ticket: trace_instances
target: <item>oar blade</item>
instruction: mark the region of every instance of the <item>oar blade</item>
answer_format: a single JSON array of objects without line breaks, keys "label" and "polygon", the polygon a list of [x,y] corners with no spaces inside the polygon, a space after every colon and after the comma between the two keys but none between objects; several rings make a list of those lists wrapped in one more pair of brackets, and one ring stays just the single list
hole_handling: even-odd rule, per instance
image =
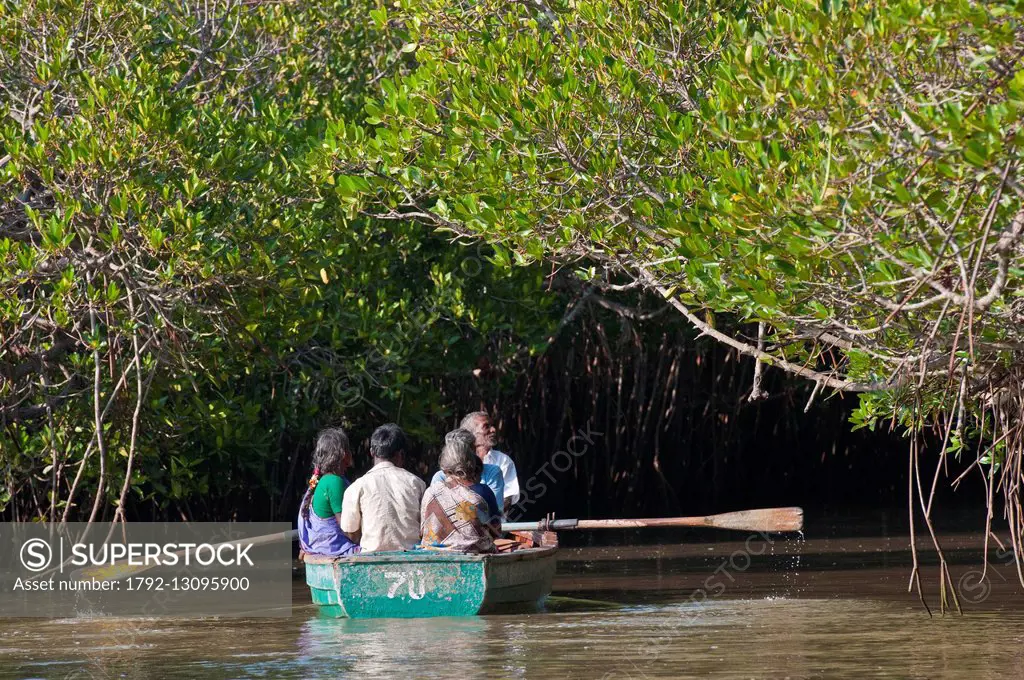
[{"label": "oar blade", "polygon": [[799,507],[785,507],[739,511],[708,516],[708,525],[716,528],[769,533],[803,531],[803,510]]}]

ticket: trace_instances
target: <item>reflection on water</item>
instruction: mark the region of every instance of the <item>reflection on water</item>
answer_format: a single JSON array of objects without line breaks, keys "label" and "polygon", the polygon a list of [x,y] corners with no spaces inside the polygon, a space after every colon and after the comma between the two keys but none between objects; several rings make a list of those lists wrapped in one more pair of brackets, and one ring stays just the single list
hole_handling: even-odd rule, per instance
[{"label": "reflection on water", "polygon": [[[319,617],[301,581],[295,581],[293,614],[290,618],[201,620],[83,618],[56,620],[9,620],[0,622],[0,678],[343,678],[526,678],[833,677],[894,677],[949,678],[1024,675],[1024,601],[1011,569],[997,563],[990,587],[964,589],[965,617],[929,617],[907,588],[907,539],[862,538],[779,542],[762,551],[747,542],[565,549],[550,611],[532,615],[412,620],[336,620]],[[955,582],[978,564],[977,536],[949,536]],[[925,565],[925,577],[934,578],[935,567]]]},{"label": "reflection on water", "polygon": [[[422,620],[355,620],[331,619],[312,615],[302,624],[297,645],[298,654],[303,661],[313,666],[326,666],[341,672],[350,671],[363,677],[387,677],[401,667],[416,667],[420,675],[441,677],[450,667],[450,659],[471,669],[486,662],[487,649],[481,642],[489,637],[491,622],[482,617],[439,619],[428,623]],[[424,632],[425,627],[443,632],[443,639],[436,639]]]}]

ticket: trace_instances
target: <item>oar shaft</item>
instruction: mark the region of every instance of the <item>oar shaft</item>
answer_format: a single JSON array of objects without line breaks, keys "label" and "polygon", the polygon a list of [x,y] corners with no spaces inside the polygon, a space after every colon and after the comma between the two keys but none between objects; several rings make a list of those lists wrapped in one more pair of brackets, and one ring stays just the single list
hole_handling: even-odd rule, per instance
[{"label": "oar shaft", "polygon": [[298,531],[293,529],[276,534],[265,535],[263,536],[226,542],[225,545],[229,545],[235,543],[256,546],[288,541],[293,541],[298,539]]},{"label": "oar shaft", "polygon": [[582,530],[599,529],[643,528],[711,526],[706,517],[681,517],[679,518],[622,519],[592,520],[580,520],[575,527]]},{"label": "oar shaft", "polygon": [[790,532],[803,530],[803,510],[798,507],[787,507],[739,511],[706,516],[665,518],[585,520],[569,519],[551,521],[506,523],[501,526],[504,531],[573,530],[586,530],[673,527],[717,528],[744,531],[771,532]]},{"label": "oar shaft", "polygon": [[[130,565],[125,562],[120,562],[114,565],[89,566],[73,571],[71,577],[76,580],[87,580],[95,577],[101,580],[115,580],[139,574],[157,566],[156,564]],[[259,546],[296,540],[298,536],[297,530],[289,530],[272,534],[249,538],[226,541],[212,545],[214,549],[224,546],[242,545]],[[186,550],[180,550],[173,554],[181,556],[185,554]]]},{"label": "oar shaft", "polygon": [[579,520],[573,519],[565,519],[563,520],[555,520],[547,523],[540,521],[528,522],[502,523],[502,531],[506,532],[513,531],[533,531],[550,530],[554,531],[563,530],[569,530],[577,528]]},{"label": "oar shaft", "polygon": [[542,521],[530,522],[502,523],[502,531],[537,531],[546,529],[551,531],[568,530],[589,530],[634,528],[694,526],[706,526],[705,518],[670,518],[636,519],[583,520],[573,519],[554,520],[546,523]]}]

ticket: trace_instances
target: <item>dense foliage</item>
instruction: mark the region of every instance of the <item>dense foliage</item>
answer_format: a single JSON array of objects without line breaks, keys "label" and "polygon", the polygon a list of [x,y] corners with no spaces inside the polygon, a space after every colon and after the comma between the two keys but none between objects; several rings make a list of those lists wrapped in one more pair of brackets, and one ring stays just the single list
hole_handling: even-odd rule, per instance
[{"label": "dense foliage", "polygon": [[[508,247],[510,259],[526,262],[551,256],[571,266],[597,292],[634,286],[658,293],[700,331],[766,364],[810,379],[825,393],[839,390],[865,393],[855,420],[865,426],[889,418],[913,432],[935,426],[945,455],[971,446],[988,485],[998,484],[1008,500],[1013,536],[1024,534],[1019,501],[1024,395],[1024,301],[1020,286],[1024,273],[1024,182],[1020,175],[1024,136],[1024,4],[1014,0],[985,3],[946,0],[729,2],[602,0],[545,3],[405,2],[388,20],[418,63],[415,71],[382,82],[382,94],[365,109],[372,135],[333,161],[347,169],[367,211],[395,220],[415,217],[456,233],[478,235]],[[934,486],[919,482],[921,508],[929,515]],[[715,323],[718,312],[748,324],[738,331]]]},{"label": "dense foliage", "polygon": [[[826,3],[820,8],[801,2],[723,8],[695,3],[583,2],[556,11],[517,4],[416,4],[401,18],[420,67],[412,74],[383,84],[383,97],[366,108],[375,137],[344,161],[361,169],[386,215],[422,217],[461,233],[477,233],[513,246],[520,261],[551,254],[594,261],[663,293],[686,315],[696,306],[768,324],[767,355],[738,339],[744,350],[833,388],[871,392],[937,377],[939,389],[950,373],[968,375],[967,364],[1009,368],[1020,346],[1020,238],[1024,225],[1016,167],[1023,142],[1024,76],[1020,66],[1024,28],[1016,2],[976,6],[958,2]],[[983,377],[1002,383],[1012,376],[986,370]]]},{"label": "dense foliage", "polygon": [[[936,429],[943,456],[969,450],[991,491],[997,483],[1007,499],[1017,547],[1024,529],[1019,497],[1024,436],[1022,187],[1024,23],[1020,1],[741,2],[588,0],[557,2],[256,3],[239,1],[147,7],[119,0],[0,3],[0,413],[5,431],[0,501],[33,516],[98,516],[136,496],[179,511],[191,501],[237,509],[251,480],[281,476],[277,456],[324,417],[401,416],[414,432],[446,408],[437,379],[523,359],[593,304],[636,322],[659,312],[631,305],[653,293],[698,331],[758,361],[750,397],[762,397],[761,366],[776,367],[814,381],[816,393],[862,392],[858,425],[889,419],[913,433]],[[921,508],[928,516],[942,458],[929,487],[918,471],[915,436],[911,459]],[[465,252],[445,240],[467,238],[486,244]],[[209,497],[236,492],[236,502],[221,506]]]},{"label": "dense foliage", "polygon": [[[363,427],[382,418],[401,418],[407,429],[432,433],[431,418],[447,416],[438,378],[469,374],[485,351],[493,362],[520,360],[547,338],[549,312],[539,271],[498,272],[482,248],[461,249],[412,222],[382,224],[354,218],[344,185],[321,173],[307,160],[345,144],[345,117],[358,119],[365,88],[409,57],[378,32],[360,3],[166,3],[154,8],[135,3],[66,1],[0,4],[0,468],[0,509],[9,504],[10,517],[99,518],[133,505],[159,516],[283,516],[272,501],[302,478],[309,433],[329,419]],[[270,491],[271,507],[256,509],[247,504]]]}]

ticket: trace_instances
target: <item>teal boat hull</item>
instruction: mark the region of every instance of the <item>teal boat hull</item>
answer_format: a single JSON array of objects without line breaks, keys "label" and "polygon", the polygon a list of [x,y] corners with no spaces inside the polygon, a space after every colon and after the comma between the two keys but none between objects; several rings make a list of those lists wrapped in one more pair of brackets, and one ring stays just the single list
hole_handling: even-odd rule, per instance
[{"label": "teal boat hull", "polygon": [[430,551],[382,552],[337,559],[305,557],[306,580],[313,601],[323,615],[339,618],[413,618],[447,616],[467,616],[500,612],[537,610],[550,593],[556,562],[557,547],[542,547],[491,555],[469,555]]}]

